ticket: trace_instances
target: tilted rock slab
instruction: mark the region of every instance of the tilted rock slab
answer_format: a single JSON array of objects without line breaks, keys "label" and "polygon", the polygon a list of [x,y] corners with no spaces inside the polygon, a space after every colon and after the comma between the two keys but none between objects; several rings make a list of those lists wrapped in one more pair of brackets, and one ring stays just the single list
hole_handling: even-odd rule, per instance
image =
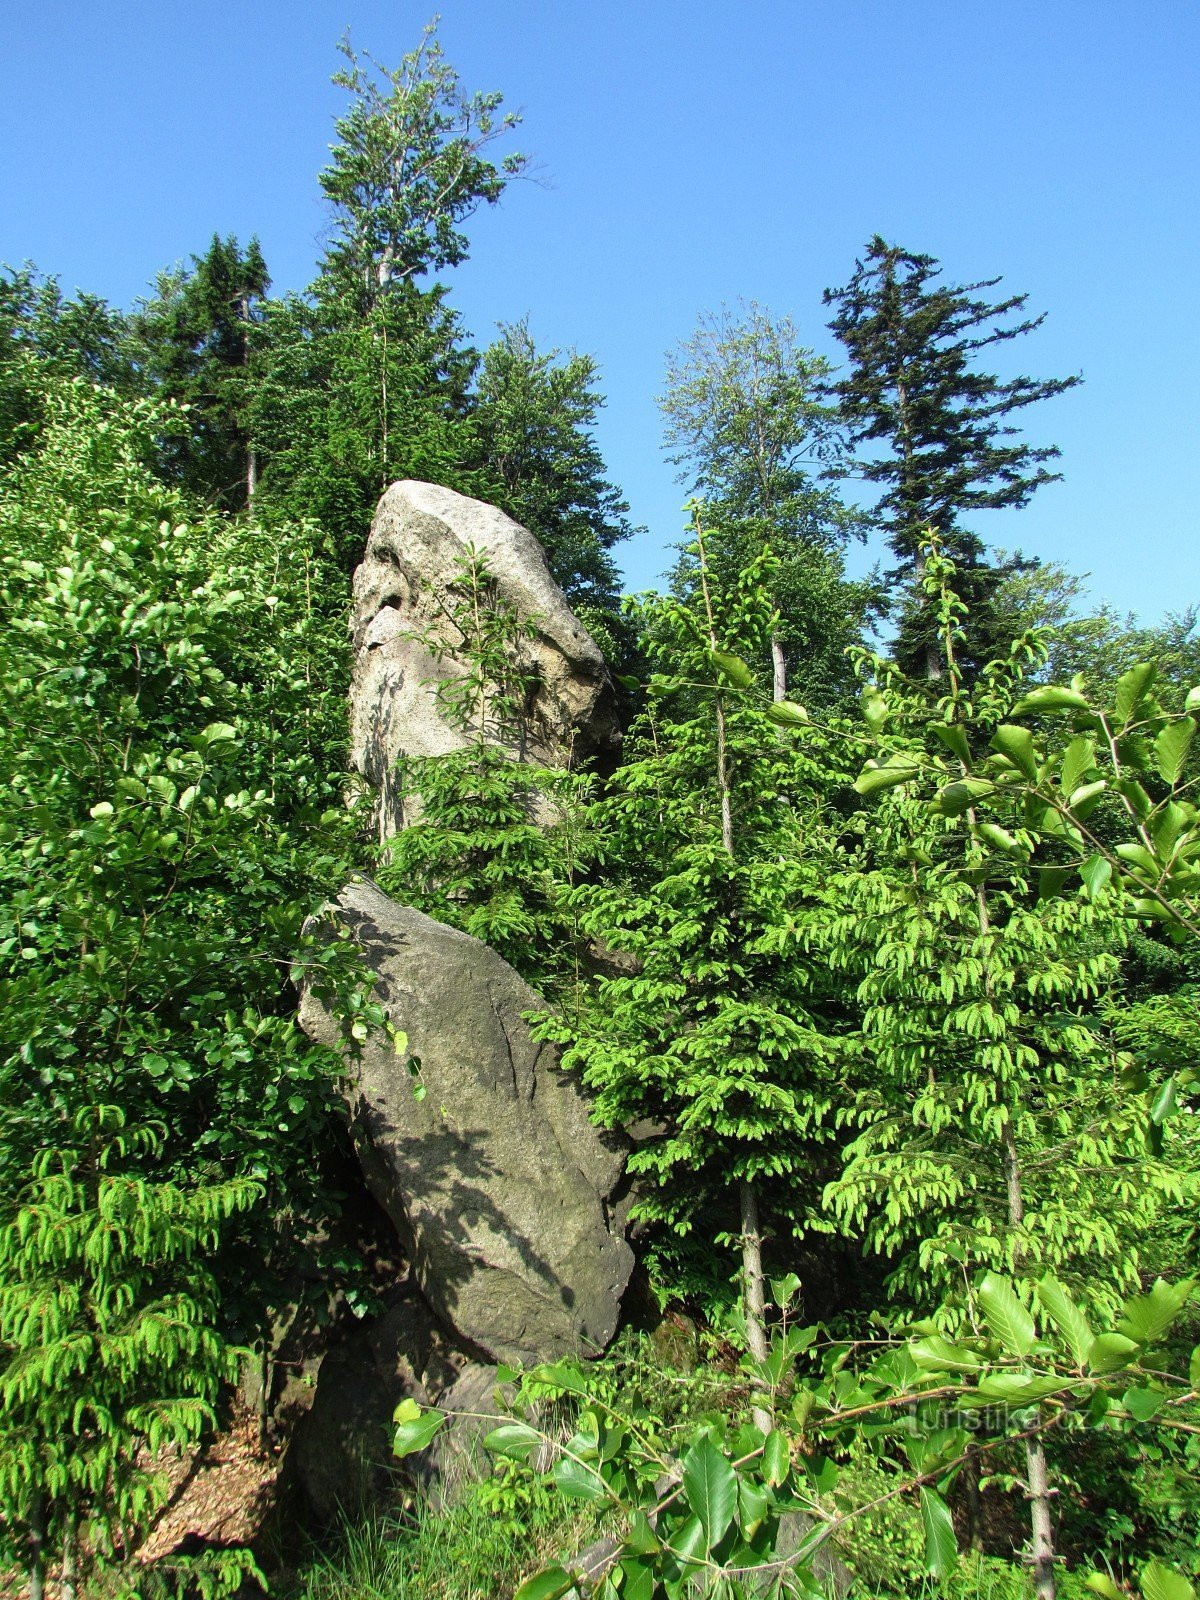
[{"label": "tilted rock slab", "polygon": [[392,485],[379,501],[363,560],[354,574],[352,632],[355,655],[351,697],[351,760],[380,796],[380,838],[386,838],[413,820],[392,781],[398,758],[442,755],[466,746],[469,736],[448,720],[437,698],[437,685],[465,672],[453,653],[462,641],[446,616],[447,592],[470,546],[480,553],[497,585],[498,597],[536,630],[521,646],[522,665],[537,671],[538,684],[520,735],[490,739],[517,759],[560,769],[584,759],[614,762],[619,740],[613,687],[600,650],[572,612],[550,574],[543,551],[534,535],[494,506],[432,484],[407,479]]},{"label": "tilted rock slab", "polygon": [[[501,957],[481,942],[394,901],[370,884],[355,881],[338,897],[333,914],[362,947],[393,1025],[406,1033],[426,1094],[418,1101],[407,1063],[384,1034],[374,1034],[348,1062],[353,1137],[368,1185],[395,1225],[410,1253],[415,1277],[433,1309],[477,1352],[495,1361],[535,1362],[568,1353],[598,1354],[611,1340],[634,1257],[609,1209],[623,1176],[624,1152],[618,1141],[592,1127],[579,1085],[559,1069],[554,1045],[534,1042],[521,1014],[544,1003]],[[311,992],[301,1002],[300,1023],[313,1038],[336,1047],[344,1044],[339,1026]]]}]

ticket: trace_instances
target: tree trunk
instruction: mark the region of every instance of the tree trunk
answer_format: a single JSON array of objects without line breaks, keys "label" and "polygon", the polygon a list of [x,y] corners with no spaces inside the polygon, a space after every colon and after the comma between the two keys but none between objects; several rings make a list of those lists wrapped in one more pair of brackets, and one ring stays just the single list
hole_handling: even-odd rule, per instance
[{"label": "tree trunk", "polygon": [[68,1520],[63,1541],[62,1575],[60,1589],[61,1600],[76,1600],[77,1590],[78,1536],[77,1518],[73,1514]]},{"label": "tree trunk", "polygon": [[[1055,1600],[1056,1591],[1054,1570],[1055,1550],[1048,1468],[1041,1440],[1036,1436],[1025,1441],[1026,1477],[1031,1519],[1031,1559],[1036,1600]],[[1008,1224],[1015,1231],[1023,1228],[1024,1208],[1021,1167],[1012,1111],[1008,1106],[1000,1138],[1005,1171]],[[980,932],[987,938],[992,929],[986,891],[981,883],[976,892]],[[990,996],[993,990],[990,974],[985,966],[985,990]],[[971,828],[975,827],[975,811],[970,807],[967,814]],[[948,659],[953,687],[956,682],[952,656]],[[1018,1259],[1021,1253],[1019,1246],[1014,1253]]]},{"label": "tree trunk", "polygon": [[247,452],[247,468],[246,472],[247,502],[248,508],[252,503],[258,484],[258,463],[256,450],[251,445]]},{"label": "tree trunk", "polygon": [[1046,1457],[1039,1438],[1026,1441],[1027,1478],[1032,1532],[1032,1560],[1035,1596],[1040,1600],[1055,1600],[1056,1592],[1054,1570],[1055,1548],[1051,1508],[1051,1495]]},{"label": "tree trunk", "polygon": [[[768,1351],[765,1328],[765,1286],[762,1262],[762,1238],[756,1191],[750,1180],[742,1179],[739,1186],[743,1280],[743,1308],[750,1354],[756,1362],[766,1362]],[[765,1434],[771,1430],[771,1414],[762,1402],[761,1386],[755,1383],[756,1396],[751,1411],[754,1423]]]},{"label": "tree trunk", "polygon": [[777,636],[773,636],[771,642],[773,673],[773,701],[777,703],[785,699],[787,694],[787,663],[781,640]]},{"label": "tree trunk", "polygon": [[30,1552],[29,1573],[29,1600],[43,1600],[44,1591],[45,1539],[45,1513],[43,1496],[39,1493],[34,1498],[30,1512],[29,1531]]}]

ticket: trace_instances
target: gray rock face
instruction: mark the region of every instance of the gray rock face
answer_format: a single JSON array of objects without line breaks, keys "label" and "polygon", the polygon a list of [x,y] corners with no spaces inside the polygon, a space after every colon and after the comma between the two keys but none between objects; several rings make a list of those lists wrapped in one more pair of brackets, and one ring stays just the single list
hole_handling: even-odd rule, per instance
[{"label": "gray rock face", "polygon": [[[362,946],[393,1024],[408,1035],[409,1051],[419,1059],[425,1098],[417,1101],[408,1067],[385,1036],[372,1036],[349,1066],[353,1134],[367,1183],[396,1226],[412,1260],[414,1275],[433,1310],[471,1347],[493,1361],[538,1361],[570,1352],[597,1353],[611,1340],[634,1258],[608,1208],[623,1172],[625,1151],[591,1125],[579,1086],[558,1068],[555,1047],[533,1041],[521,1013],[539,1007],[540,999],[497,954],[479,941],[393,901],[372,885],[352,883],[337,900],[334,913]],[[300,1023],[312,1037],[335,1046],[343,1041],[325,1006],[309,993],[301,1004]]]},{"label": "gray rock face", "polygon": [[418,1484],[427,1500],[438,1506],[453,1504],[467,1485],[486,1473],[490,1462],[480,1442],[502,1411],[496,1402],[497,1369],[466,1359],[452,1344],[416,1291],[406,1286],[381,1316],[356,1328],[324,1356],[311,1409],[301,1418],[288,1447],[287,1470],[319,1524],[329,1523],[340,1512],[356,1515],[373,1502],[397,1475],[398,1464],[392,1454],[393,1413],[399,1401],[410,1398],[453,1414],[426,1450],[406,1459],[400,1474]]},{"label": "gray rock face", "polygon": [[537,673],[537,687],[519,736],[494,738],[516,758],[560,769],[584,758],[614,759],[619,740],[611,681],[598,647],[572,613],[550,575],[542,550],[533,534],[491,505],[431,484],[408,480],[391,485],[379,502],[363,560],[354,577],[353,636],[355,659],[351,699],[351,760],[379,795],[379,832],[385,839],[412,820],[391,779],[398,758],[440,755],[464,747],[468,737],[447,718],[437,698],[438,685],[464,673],[454,653],[461,639],[447,618],[447,592],[470,545],[482,555],[498,587],[498,597],[536,630],[521,646],[522,666]]}]

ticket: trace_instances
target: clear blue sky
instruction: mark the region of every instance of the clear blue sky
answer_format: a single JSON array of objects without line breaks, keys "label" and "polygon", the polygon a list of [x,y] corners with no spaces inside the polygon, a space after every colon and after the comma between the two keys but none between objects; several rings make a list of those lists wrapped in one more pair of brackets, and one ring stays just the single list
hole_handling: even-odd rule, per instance
[{"label": "clear blue sky", "polygon": [[[1085,385],[1027,414],[1032,439],[1060,444],[1065,482],[1044,489],[1026,511],[986,514],[976,526],[986,539],[1092,572],[1094,594],[1151,619],[1200,599],[1197,497],[1200,5],[1188,0],[441,0],[441,42],[467,89],[499,89],[524,116],[519,145],[539,160],[543,182],[522,182],[472,224],[472,260],[453,277],[453,299],[478,343],[527,312],[539,344],[580,347],[598,357],[609,402],[599,442],[646,535],[623,552],[631,586],[650,584],[679,533],[681,493],[661,457],[657,407],[665,349],[690,332],[699,311],[746,296],[795,317],[807,342],[832,354],[820,292],[846,280],[871,233],[938,257],[956,282],[998,275],[1049,319],[1011,358],[1036,376],[1083,372]],[[344,95],[329,84],[341,32],[387,62],[414,45],[433,8],[407,0],[187,0],[43,0],[6,8],[0,129],[0,261],[24,260],[128,306],[161,267],[203,250],[214,231],[260,237],[277,289],[301,288],[311,277],[325,219],[316,181]]]}]

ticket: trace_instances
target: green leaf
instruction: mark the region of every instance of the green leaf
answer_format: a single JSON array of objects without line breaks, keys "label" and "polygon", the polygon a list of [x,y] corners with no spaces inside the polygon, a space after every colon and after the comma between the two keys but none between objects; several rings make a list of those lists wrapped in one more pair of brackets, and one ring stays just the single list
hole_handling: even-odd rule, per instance
[{"label": "green leaf", "polygon": [[1149,1114],[1151,1122],[1156,1126],[1161,1126],[1173,1112],[1177,1103],[1177,1090],[1176,1079],[1172,1075],[1158,1090],[1151,1105]]},{"label": "green leaf", "polygon": [[700,1520],[710,1549],[718,1543],[728,1528],[735,1514],[737,1499],[737,1475],[726,1457],[706,1434],[695,1441],[683,1459],[683,1484],[688,1503]]},{"label": "green leaf", "polygon": [[933,1372],[947,1372],[970,1373],[978,1370],[981,1364],[981,1358],[970,1350],[949,1341],[941,1335],[935,1335],[910,1342],[908,1352],[912,1359],[921,1370]]},{"label": "green leaf", "polygon": [[949,750],[965,765],[969,765],[971,758],[970,750],[965,731],[961,724],[936,724],[932,727],[934,733]]},{"label": "green leaf", "polygon": [[682,1526],[672,1532],[668,1540],[671,1552],[681,1565],[695,1563],[703,1560],[708,1553],[709,1547],[704,1526],[698,1516],[692,1515]]},{"label": "green leaf", "polygon": [[754,684],[754,673],[738,655],[714,649],[710,653],[713,661],[722,675],[739,689],[748,689]]},{"label": "green leaf", "polygon": [[1186,1279],[1171,1285],[1159,1277],[1148,1294],[1128,1298],[1122,1307],[1122,1315],[1117,1324],[1117,1333],[1144,1345],[1157,1342],[1169,1330],[1190,1297],[1195,1286],[1195,1280]]},{"label": "green leaf", "polygon": [[1039,764],[1032,737],[1027,729],[1013,725],[1001,725],[996,730],[990,742],[992,748],[1008,758],[1032,783],[1037,779]]},{"label": "green leaf", "polygon": [[803,707],[789,700],[782,700],[773,703],[765,709],[766,718],[774,724],[787,728],[798,728],[808,725],[810,721],[809,715]]},{"label": "green leaf", "polygon": [[1114,713],[1114,722],[1119,730],[1124,730],[1133,719],[1144,697],[1154,681],[1157,669],[1154,662],[1143,662],[1134,665],[1117,679]]},{"label": "green leaf", "polygon": [[1067,746],[1063,754],[1060,775],[1061,790],[1064,794],[1070,796],[1083,784],[1095,767],[1095,746],[1093,740],[1086,735],[1077,735]]},{"label": "green leaf", "polygon": [[574,1579],[560,1564],[556,1563],[522,1582],[514,1594],[513,1600],[559,1600],[574,1587]]},{"label": "green leaf", "polygon": [[1185,710],[1189,713],[1200,710],[1200,686],[1189,689],[1185,702]]},{"label": "green leaf", "polygon": [[1106,1600],[1128,1600],[1127,1596],[1106,1573],[1093,1572],[1086,1577],[1085,1582],[1087,1587],[1102,1596]]},{"label": "green leaf", "polygon": [[394,1409],[393,1420],[398,1424],[393,1439],[393,1455],[402,1458],[425,1449],[448,1419],[447,1414],[431,1408],[423,1410],[412,1398],[406,1398]]},{"label": "green leaf", "polygon": [[977,778],[963,778],[946,786],[938,793],[933,804],[936,810],[946,816],[962,815],[979,799],[985,798],[995,792],[996,785],[989,780]]},{"label": "green leaf", "polygon": [[931,1486],[921,1485],[920,1498],[925,1537],[926,1570],[935,1578],[942,1581],[949,1577],[957,1562],[958,1551],[951,1513],[943,1498]]},{"label": "green leaf", "polygon": [[1027,1372],[1002,1370],[993,1372],[982,1379],[977,1386],[974,1394],[986,1401],[999,1402],[1014,1409],[1030,1406],[1062,1391],[1066,1385],[1059,1377],[1034,1375]]},{"label": "green leaf", "polygon": [[542,1442],[542,1436],[532,1428],[520,1422],[508,1422],[487,1433],[483,1441],[484,1448],[492,1454],[523,1463],[528,1461],[531,1454]]},{"label": "green leaf", "polygon": [[565,1497],[595,1502],[605,1498],[607,1493],[604,1482],[594,1470],[569,1457],[562,1457],[555,1466],[552,1476],[557,1487]]},{"label": "green leaf", "polygon": [[739,1477],[737,1485],[738,1508],[737,1512],[738,1526],[743,1538],[752,1539],[765,1521],[772,1504],[772,1498],[767,1491],[758,1487],[746,1478]]},{"label": "green leaf", "polygon": [[975,833],[981,842],[1005,855],[1022,854],[1021,847],[1015,837],[1005,829],[994,823],[984,822],[976,826]]},{"label": "green leaf", "polygon": [[1041,713],[1065,711],[1086,711],[1090,709],[1088,701],[1078,691],[1068,688],[1048,685],[1036,688],[1022,698],[1013,709],[1014,716],[1030,713]]},{"label": "green leaf", "polygon": [[781,1309],[786,1308],[801,1288],[801,1281],[798,1275],[792,1271],[782,1277],[771,1279],[770,1284],[773,1299],[777,1307]]},{"label": "green leaf", "polygon": [[1165,783],[1174,787],[1182,774],[1190,745],[1195,735],[1196,723],[1191,717],[1184,717],[1169,724],[1162,729],[1155,740],[1153,748],[1156,770]]},{"label": "green leaf", "polygon": [[1118,1333],[1111,1333],[1096,1336],[1088,1353],[1088,1366],[1091,1372],[1099,1375],[1120,1370],[1129,1365],[1140,1353],[1140,1345]]},{"label": "green leaf", "polygon": [[887,699],[873,686],[869,685],[863,688],[860,698],[860,702],[864,717],[872,732],[877,733],[884,724],[890,714],[890,708]]},{"label": "green leaf", "polygon": [[1046,1275],[1037,1286],[1038,1301],[1066,1342],[1071,1355],[1077,1365],[1083,1366],[1087,1361],[1094,1338],[1086,1318],[1057,1280]]},{"label": "green leaf", "polygon": [[1151,1419],[1161,1408],[1167,1398],[1161,1391],[1145,1387],[1135,1387],[1126,1391],[1122,1398],[1122,1403],[1137,1422],[1145,1422]]},{"label": "green leaf", "polygon": [[1188,1579],[1178,1572],[1155,1560],[1151,1560],[1141,1571],[1140,1582],[1143,1600],[1195,1600],[1195,1591]]},{"label": "green leaf", "polygon": [[619,1591],[621,1600],[654,1600],[656,1589],[655,1563],[632,1557],[627,1557],[621,1561],[618,1569],[621,1576]]},{"label": "green leaf", "polygon": [[990,1330],[1010,1354],[1020,1357],[1028,1355],[1035,1341],[1035,1327],[1032,1316],[1022,1303],[1011,1283],[989,1271],[979,1287],[977,1295]]},{"label": "green leaf", "polygon": [[762,1458],[762,1475],[765,1481],[773,1486],[781,1484],[787,1476],[791,1465],[790,1450],[787,1437],[778,1429],[771,1431],[765,1442]]},{"label": "green leaf", "polygon": [[1112,867],[1107,858],[1097,853],[1094,853],[1077,869],[1091,899],[1097,898],[1111,879]]},{"label": "green leaf", "polygon": [[196,744],[202,749],[207,749],[217,744],[234,743],[237,739],[237,731],[232,725],[221,722],[215,722],[206,726],[196,737]]},{"label": "green leaf", "polygon": [[651,1554],[660,1549],[660,1540],[651,1525],[645,1512],[640,1510],[633,1517],[625,1539],[626,1546],[640,1554]]},{"label": "green leaf", "polygon": [[891,757],[885,765],[870,764],[860,773],[853,786],[860,795],[867,796],[910,781],[919,776],[920,768],[910,759]]}]

